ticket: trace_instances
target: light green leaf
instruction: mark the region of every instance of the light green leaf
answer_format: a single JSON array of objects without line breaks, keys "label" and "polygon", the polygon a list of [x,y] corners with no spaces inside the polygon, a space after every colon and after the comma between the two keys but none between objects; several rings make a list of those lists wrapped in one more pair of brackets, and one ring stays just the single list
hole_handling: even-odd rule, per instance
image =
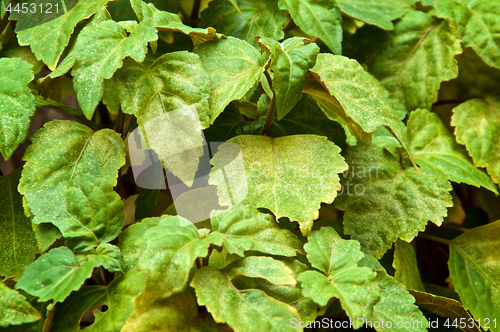
[{"label": "light green leaf", "polygon": [[485,1],[459,0],[435,0],[434,4],[437,16],[448,19],[457,30],[463,38],[463,43],[465,47],[472,47],[483,60],[490,66],[495,67],[500,69],[500,39],[499,35],[500,31],[500,10],[495,2]]},{"label": "light green leaf", "polygon": [[[454,182],[461,183],[463,182],[477,187],[482,186],[498,194],[496,187],[485,173],[475,167],[467,154],[465,148],[457,143],[453,134],[448,131],[437,115],[426,110],[418,109],[412,113],[407,123],[408,137],[408,142],[411,150],[414,154],[414,159],[420,166],[434,169],[439,172],[448,176],[449,180]],[[470,128],[470,120],[467,119],[467,128]]]},{"label": "light green leaf", "polygon": [[50,250],[49,252],[42,255],[26,269],[16,285],[16,289],[21,289],[32,295],[39,297],[38,302],[44,302],[52,299],[54,302],[49,306],[49,310],[58,302],[62,302],[71,292],[79,289],[85,280],[90,277],[94,266],[94,262],[87,262],[80,265],[74,253],[66,247],[60,247]]},{"label": "light green leaf", "polygon": [[275,94],[276,102],[277,119],[280,120],[288,113],[289,113],[301,98],[301,92],[309,69],[315,65],[316,58],[320,50],[316,44],[312,43],[308,43],[308,39],[296,37],[286,39],[283,43],[279,43],[269,38],[263,37],[259,39],[259,46],[267,51],[271,56],[270,70],[273,72],[272,80],[273,90]]},{"label": "light green leaf", "polygon": [[284,10],[288,10],[295,23],[303,31],[310,36],[315,36],[324,42],[333,53],[338,54],[342,54],[342,18],[340,10],[334,0],[279,0],[279,7]]},{"label": "light green leaf", "polygon": [[294,256],[301,251],[302,244],[298,238],[291,232],[285,229],[280,228],[272,216],[264,213],[260,213],[255,207],[244,206],[235,206],[227,211],[216,214],[212,211],[211,222],[212,228],[214,232],[218,232],[224,235],[223,247],[231,254],[235,254],[244,257],[244,252],[249,250],[256,251],[272,255],[287,256],[289,257]]},{"label": "light green leaf", "polygon": [[10,158],[18,145],[25,141],[30,125],[30,117],[34,114],[35,110],[34,98],[28,87],[28,83],[34,79],[30,64],[17,58],[0,58],[0,152],[6,160]]},{"label": "light green leaf", "polygon": [[94,322],[83,330],[87,332],[120,331],[129,317],[134,311],[133,299],[137,296],[144,290],[145,273],[134,270],[112,280],[108,286],[90,286],[81,288],[79,291],[72,293],[62,304],[57,304],[54,316],[52,320],[53,324],[50,331],[53,332],[77,332],[82,331],[80,328],[80,321],[83,314],[94,306],[106,305],[108,309],[104,312],[97,309],[92,310],[95,318]]},{"label": "light green leaf", "polygon": [[275,40],[283,39],[284,35],[282,29],[287,17],[286,12],[279,9],[276,1],[256,0],[252,1],[246,0],[236,0],[237,7],[226,0],[216,0],[208,2],[208,7],[200,13],[201,19],[199,26],[204,27],[212,27],[225,35],[236,37],[256,46],[258,41],[254,37],[259,35],[265,37]]},{"label": "light green leaf", "polygon": [[344,191],[336,201],[336,206],[345,212],[344,217],[345,233],[360,242],[364,252],[379,258],[387,251],[398,238],[410,242],[416,236],[419,231],[423,231],[429,220],[440,226],[447,213],[447,207],[452,206],[452,198],[449,192],[452,188],[448,181],[439,174],[427,168],[419,168],[422,174],[418,174],[415,169],[411,168],[404,169],[398,160],[390,152],[371,143],[359,142],[357,146],[347,149],[346,161],[350,166],[350,170],[342,182]]},{"label": "light green leaf", "polygon": [[355,60],[342,56],[337,56],[330,54],[320,54],[317,59],[316,66],[310,71],[315,77],[328,91],[332,96],[336,98],[347,116],[351,118],[365,133],[372,133],[379,127],[384,126],[389,128],[404,148],[408,151],[406,142],[406,138],[396,114],[385,97],[385,91],[380,87],[379,82],[363,69],[363,67]]},{"label": "light green leaf", "polygon": [[21,324],[34,322],[40,319],[41,315],[27,302],[23,296],[16,291],[11,289],[4,284],[0,283],[0,327],[6,327],[10,325],[21,325]]},{"label": "light green leaf", "polygon": [[[212,315],[215,321],[221,323],[226,323],[236,331],[242,331],[249,330],[250,326],[252,331],[268,331],[272,332],[283,331],[296,331],[291,326],[290,321],[294,319],[301,320],[296,309],[289,305],[281,302],[267,295],[263,291],[255,289],[243,290],[238,290],[226,276],[220,271],[212,267],[204,267],[196,271],[196,273],[190,285],[195,288],[199,305],[206,305],[208,310]],[[238,307],[238,311],[233,309]]]},{"label": "light green leaf", "polygon": [[408,11],[410,7],[409,4],[404,1],[398,0],[379,1],[375,0],[365,0],[361,1],[357,0],[337,0],[338,5],[343,13],[353,18],[369,24],[377,26],[385,30],[393,30],[394,28],[392,21],[405,15]]},{"label": "light green leaf", "polygon": [[[474,322],[472,318],[459,301],[445,297],[423,292],[410,290],[410,294],[415,298],[415,303],[419,306],[435,314],[437,314],[443,317],[451,318],[453,320],[457,319],[459,322],[462,317],[468,322]],[[480,332],[476,325],[468,323],[466,327],[462,328],[463,331],[470,332]]]},{"label": "light green leaf", "polygon": [[26,201],[34,216],[33,222],[36,224],[50,222],[59,228],[70,247],[77,251],[85,252],[102,243],[111,241],[119,234],[123,225],[123,204],[119,195],[112,190],[116,183],[117,171],[125,162],[123,149],[124,145],[119,134],[109,129],[104,129],[96,132],[76,122],[55,120],[48,123],[32,137],[32,143],[28,148],[24,158],[27,162],[24,167],[18,189],[20,193],[25,195]]},{"label": "light green leaf", "polygon": [[31,220],[24,215],[24,210],[22,204],[22,196],[17,192],[17,187],[21,174],[21,167],[7,176],[0,176],[0,234],[3,234],[4,240],[0,242],[0,275],[6,277],[20,277],[25,269],[34,259],[38,251],[37,241],[31,224]]},{"label": "light green leaf", "polygon": [[252,278],[260,278],[265,279],[274,284],[279,285],[288,284],[295,285],[296,281],[293,277],[293,271],[283,263],[270,257],[258,256],[248,256],[250,257],[245,257],[234,262],[227,266],[224,270],[226,275],[231,279],[237,276],[244,276]]},{"label": "light green leaf", "polygon": [[411,244],[401,240],[397,240],[395,244],[393,266],[396,271],[394,278],[409,290],[425,291],[425,289],[420,276],[420,272],[418,268],[415,250]]},{"label": "light green leaf", "polygon": [[[481,321],[487,318],[500,317],[500,256],[496,253],[500,252],[500,244],[498,241],[500,234],[500,221],[495,222],[484,226],[477,227],[450,241],[450,258],[448,263],[453,284],[459,295],[464,308],[470,311],[475,319],[481,319]],[[496,326],[490,326],[493,332],[500,331],[500,327]]]},{"label": "light green leaf", "polygon": [[132,60],[126,61],[123,68],[118,70],[110,83],[117,89],[123,112],[136,115],[138,123],[140,136],[148,143],[143,149],[148,148],[153,149],[166,168],[187,185],[191,186],[198,168],[200,158],[203,154],[203,145],[202,128],[207,128],[210,124],[210,109],[209,105],[210,89],[210,79],[197,55],[186,51],[168,53],[160,57],[148,68],[143,65]]},{"label": "light green leaf", "polygon": [[[103,95],[104,79],[110,79],[117,69],[122,67],[124,58],[128,56],[138,62],[142,62],[145,58],[148,42],[157,40],[157,32],[152,18],[141,21],[128,37],[123,28],[117,23],[111,20],[107,20],[87,25],[78,35],[72,53],[76,60],[72,70],[74,81],[74,86],[81,109],[87,118],[91,119],[95,109]],[[88,52],[90,47],[93,52]]]},{"label": "light green leaf", "polygon": [[[334,143],[327,141],[326,137],[311,135],[298,135],[275,138],[260,136],[241,135],[233,138],[220,146],[212,161],[214,168],[210,174],[209,183],[218,186],[219,202],[221,206],[231,206],[236,203],[247,204],[268,209],[272,211],[278,219],[284,216],[288,217],[292,221],[299,221],[302,233],[306,236],[310,232],[313,220],[319,218],[318,210],[322,202],[331,203],[335,198],[339,189],[339,178],[337,174],[347,169],[347,165],[339,153],[340,149]],[[237,170],[233,171],[229,166],[227,172],[223,169],[241,152],[244,165],[244,172]],[[226,186],[226,181],[238,184],[231,186],[230,193]]]},{"label": "light green leaf", "polygon": [[95,254],[90,254],[86,256],[86,259],[91,262],[93,262],[96,267],[102,266],[110,272],[118,272],[116,271],[124,272],[125,268],[123,258],[119,248],[115,246],[108,243],[104,243],[99,245],[95,250]]},{"label": "light green leaf", "polygon": [[205,69],[210,77],[211,93],[210,97],[211,119],[211,124],[216,118],[232,100],[236,100],[242,98],[248,90],[252,88],[254,84],[260,77],[268,60],[268,55],[259,53],[257,49],[244,41],[236,38],[228,37],[228,39],[216,40],[210,41],[198,46],[195,52],[200,58]]},{"label": "light green leaf", "polygon": [[190,271],[198,257],[205,257],[208,253],[208,247],[212,244],[221,245],[223,238],[221,233],[213,233],[205,238],[201,238],[197,229],[188,221],[180,217],[164,216],[159,220],[158,225],[147,229],[142,237],[135,243],[141,247],[138,259],[138,268],[147,272],[146,289],[141,303],[145,304],[160,299],[167,298],[173,294],[183,292],[187,285]]},{"label": "light green leaf", "polygon": [[370,282],[377,275],[368,267],[358,267],[357,263],[364,256],[357,241],[342,239],[331,227],[323,227],[318,231],[313,231],[308,238],[308,243],[303,247],[312,266],[324,272],[327,276],[315,271],[305,271],[296,279],[302,282],[304,296],[310,297],[321,306],[325,306],[332,297],[339,298],[343,308],[351,319],[371,317],[373,306],[378,300],[378,292]]},{"label": "light green leaf", "polygon": [[500,137],[498,134],[500,131],[500,98],[496,97],[491,97],[484,100],[478,99],[470,100],[454,108],[451,124],[455,127],[455,134],[457,142],[465,145],[477,168],[478,167],[485,167],[494,182],[498,184],[500,181],[500,151],[498,148],[500,145]]},{"label": "light green leaf", "polygon": [[[412,111],[418,108],[430,109],[432,105],[437,99],[438,90],[442,81],[448,81],[458,76],[458,69],[454,56],[462,52],[460,44],[460,37],[454,28],[445,21],[439,22],[426,13],[419,11],[411,11],[399,21],[392,32],[372,31],[375,29],[366,29],[364,37],[376,41],[375,50],[368,50],[375,53],[368,61],[368,69],[383,85],[386,89],[403,103],[408,111]],[[362,52],[367,53],[366,47],[362,47]]]},{"label": "light green leaf", "polygon": [[31,49],[39,60],[43,61],[48,66],[50,70],[54,70],[57,64],[59,59],[68,43],[76,25],[81,21],[91,16],[98,11],[104,8],[106,4],[109,0],[90,0],[88,1],[80,1],[70,10],[63,15],[56,18],[45,23],[26,30],[20,31],[16,29],[18,42],[21,46],[25,46],[29,45]]}]

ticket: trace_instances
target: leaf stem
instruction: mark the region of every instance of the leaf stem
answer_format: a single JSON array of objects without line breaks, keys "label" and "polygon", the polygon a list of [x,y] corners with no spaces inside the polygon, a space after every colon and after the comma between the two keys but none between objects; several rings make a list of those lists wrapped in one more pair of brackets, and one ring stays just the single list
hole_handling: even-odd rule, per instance
[{"label": "leaf stem", "polygon": [[193,27],[197,27],[198,26],[199,18],[198,16],[199,14],[201,4],[201,0],[194,0],[190,19],[192,28]]},{"label": "leaf stem", "polygon": [[264,127],[261,134],[262,135],[268,136],[274,116],[276,109],[276,95],[273,89],[272,85],[272,81],[270,76],[267,70],[265,70],[264,73],[271,89],[273,92],[269,108],[268,109],[265,121]]},{"label": "leaf stem", "polygon": [[466,101],[467,100],[454,99],[451,99],[447,100],[440,100],[435,102],[432,106],[437,106],[449,104],[460,104]]},{"label": "leaf stem", "polygon": [[121,109],[119,107],[117,120],[115,124],[115,129],[114,129],[117,133],[122,134],[122,138],[123,136],[124,116],[124,114]]},{"label": "leaf stem", "polygon": [[449,245],[450,245],[450,240],[445,239],[440,237],[435,236],[423,233],[420,233],[418,236],[418,237],[426,239],[444,244]]},{"label": "leaf stem", "polygon": [[125,140],[129,131],[131,124],[134,118],[135,117],[131,114],[130,114],[127,119],[127,120],[124,125],[122,132],[122,139]]}]

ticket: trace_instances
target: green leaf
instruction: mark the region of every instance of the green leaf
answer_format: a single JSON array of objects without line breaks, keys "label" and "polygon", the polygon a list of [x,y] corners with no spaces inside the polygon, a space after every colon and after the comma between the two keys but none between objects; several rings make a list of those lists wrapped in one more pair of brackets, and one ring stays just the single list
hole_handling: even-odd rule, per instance
[{"label": "green leaf", "polygon": [[118,70],[113,78],[112,83],[119,92],[120,102],[125,113],[134,114],[137,118],[140,136],[147,142],[146,147],[154,150],[158,157],[171,172],[189,186],[191,186],[198,168],[200,158],[203,154],[203,139],[201,129],[210,126],[210,110],[209,106],[210,88],[210,79],[197,55],[184,51],[168,53],[160,57],[148,68],[141,64],[131,60],[126,62],[122,69]]},{"label": "green leaf", "polygon": [[357,146],[347,149],[346,161],[350,166],[350,170],[342,183],[344,190],[336,202],[336,206],[345,212],[344,217],[345,233],[360,242],[364,252],[379,258],[387,251],[398,238],[410,242],[416,236],[419,231],[423,231],[429,220],[440,226],[447,213],[447,207],[452,206],[452,198],[449,192],[452,188],[448,181],[437,173],[427,168],[419,168],[422,174],[418,174],[414,168],[403,169],[398,160],[390,152],[371,143],[359,142]]},{"label": "green leaf", "polygon": [[[104,8],[106,4],[109,0],[90,0],[88,1],[80,1],[70,10],[63,15],[56,18],[45,23],[26,30],[20,31],[16,28],[18,42],[21,46],[25,46],[29,45],[31,49],[39,60],[43,61],[48,66],[50,70],[54,70],[62,53],[69,42],[71,36],[77,24],[84,19],[88,18],[98,11]],[[46,16],[45,12],[43,15]]]},{"label": "green leaf", "polygon": [[[500,317],[500,261],[497,253],[500,251],[500,245],[498,241],[500,234],[500,221],[495,222],[484,226],[477,227],[450,241],[450,258],[448,263],[453,284],[460,297],[464,308],[470,311],[475,319],[481,319],[481,321],[487,318]],[[500,331],[499,326],[490,326],[493,332]]]},{"label": "green leaf", "polygon": [[242,98],[248,90],[252,88],[254,84],[260,77],[268,60],[268,56],[259,53],[257,49],[244,41],[236,38],[229,37],[226,39],[209,41],[199,46],[194,52],[199,56],[204,67],[210,77],[211,93],[209,101],[211,110],[211,124],[216,118],[232,100],[236,100]]},{"label": "green leaf", "polygon": [[480,2],[468,0],[435,0],[434,4],[437,16],[448,19],[457,30],[463,38],[463,43],[465,47],[472,47],[483,60],[490,66],[495,67],[500,69],[500,39],[498,35],[500,32],[500,26],[499,22],[500,16],[500,10],[496,4],[488,1]]},{"label": "green leaf", "polygon": [[60,247],[50,250],[49,252],[42,255],[26,269],[16,285],[16,289],[21,289],[32,295],[39,297],[38,302],[44,302],[52,299],[54,302],[49,306],[49,310],[58,302],[62,302],[73,291],[78,290],[85,280],[90,277],[94,266],[94,262],[87,262],[80,265],[74,253],[66,247]]},{"label": "green leaf", "polygon": [[51,330],[53,332],[80,332],[80,321],[83,314],[94,306],[106,305],[108,309],[104,312],[97,309],[92,310],[95,318],[94,322],[89,326],[85,328],[85,332],[120,331],[124,326],[126,321],[134,311],[133,299],[137,296],[144,290],[145,274],[134,269],[122,276],[116,278],[107,286],[92,286],[84,287],[78,291],[73,293],[61,304],[57,304]]},{"label": "green leaf", "polygon": [[10,158],[18,146],[26,139],[30,125],[30,117],[34,114],[35,110],[34,98],[28,87],[28,83],[32,81],[34,77],[30,64],[17,58],[0,58],[0,152],[6,160]]},{"label": "green leaf", "polygon": [[397,240],[395,244],[393,266],[396,271],[394,276],[396,280],[402,284],[408,289],[419,291],[425,291],[425,289],[420,276],[420,272],[418,268],[415,250],[411,244],[401,240]]},{"label": "green leaf", "polygon": [[500,141],[500,137],[498,133],[500,130],[500,98],[496,97],[491,97],[484,100],[478,99],[470,100],[454,108],[451,125],[455,127],[455,134],[457,142],[465,145],[477,168],[478,167],[485,167],[494,182],[498,184],[500,181],[500,152],[498,148]]},{"label": "green leaf", "polygon": [[270,257],[251,256],[249,257],[245,257],[236,261],[225,267],[224,271],[227,276],[231,279],[237,276],[244,276],[252,278],[260,278],[265,279],[274,284],[281,285],[286,284],[295,285],[296,281],[293,277],[293,271],[283,263]]},{"label": "green leaf", "polygon": [[220,213],[212,213],[211,219],[212,231],[222,233],[224,236],[223,246],[229,253],[244,257],[244,251],[258,251],[266,254],[292,257],[301,251],[302,244],[298,238],[291,232],[285,229],[280,228],[271,215],[261,213],[254,207],[238,205],[233,207],[227,211]]},{"label": "green leaf", "polygon": [[119,134],[109,129],[104,129],[96,132],[76,122],[53,120],[35,133],[24,157],[26,161],[18,189],[20,193],[25,195],[26,201],[34,216],[33,220],[35,224],[50,222],[59,228],[70,247],[77,251],[85,252],[102,243],[111,241],[119,234],[123,225],[123,204],[119,195],[112,190],[116,183],[117,171],[125,162],[123,149],[124,145]]},{"label": "green leaf", "polygon": [[[103,96],[104,80],[111,78],[117,69],[122,67],[124,58],[128,56],[138,62],[142,62],[145,58],[148,43],[157,40],[157,32],[152,18],[142,21],[128,36],[123,28],[117,23],[111,20],[107,20],[87,25],[78,35],[72,53],[76,59],[72,71],[74,86],[81,109],[87,118],[91,119],[97,105]],[[88,52],[90,47],[93,52]]]},{"label": "green leaf", "polygon": [[[290,321],[295,319],[300,320],[297,310],[289,305],[281,302],[268,296],[263,291],[254,289],[244,290],[238,290],[226,276],[220,271],[212,267],[204,267],[197,270],[190,285],[195,288],[199,305],[206,305],[208,310],[212,315],[215,321],[221,323],[226,323],[237,331],[242,331],[247,330],[250,325],[254,331],[295,331],[291,326]],[[233,309],[238,307],[238,311]]]},{"label": "green leaf", "polygon": [[200,27],[212,27],[225,35],[236,37],[249,43],[256,46],[258,41],[254,37],[259,35],[265,37],[275,40],[283,39],[284,35],[282,29],[287,17],[286,13],[278,8],[276,1],[256,0],[252,1],[246,0],[236,0],[237,7],[226,0],[215,0],[209,2],[208,6],[201,13]]},{"label": "green leaf", "polygon": [[91,262],[93,262],[96,267],[102,266],[110,272],[118,272],[116,271],[124,272],[125,268],[123,258],[119,248],[115,246],[108,243],[104,243],[99,245],[95,250],[95,254],[90,254],[86,256],[86,259]]},{"label": "green leaf", "polygon": [[16,291],[9,288],[4,283],[0,283],[0,327],[6,327],[10,325],[21,325],[21,324],[34,322],[40,319],[41,315],[27,302],[23,296]]},{"label": "green leaf", "polygon": [[[461,183],[463,182],[477,187],[482,186],[498,194],[496,187],[485,173],[475,167],[463,146],[457,144],[454,135],[448,131],[437,115],[426,110],[418,109],[411,114],[407,123],[408,137],[408,142],[411,150],[414,154],[414,159],[420,166],[425,167],[432,168],[441,173],[447,175],[450,181]],[[467,122],[467,128],[470,128],[470,119]]]},{"label": "green leaf", "polygon": [[379,127],[384,126],[389,128],[404,148],[408,151],[405,134],[402,129],[396,114],[385,97],[385,91],[380,87],[379,82],[363,69],[363,67],[355,60],[342,56],[337,56],[330,54],[320,54],[317,59],[316,66],[310,71],[314,76],[328,91],[332,96],[336,98],[347,116],[351,118],[365,133],[372,133]]},{"label": "green leaf", "polygon": [[312,266],[326,274],[324,275],[315,271],[305,271],[297,279],[302,282],[304,296],[310,297],[321,306],[325,306],[332,297],[338,297],[343,308],[351,319],[371,317],[373,305],[378,301],[378,291],[371,286],[370,282],[377,275],[369,268],[356,265],[364,255],[360,250],[359,242],[352,240],[344,240],[330,227],[323,227],[318,231],[313,231],[308,238],[308,242],[304,247],[307,253],[307,257]]},{"label": "green leaf", "polygon": [[31,220],[24,215],[24,210],[22,204],[22,197],[17,191],[17,187],[21,174],[21,167],[7,176],[0,176],[0,234],[3,234],[4,240],[0,242],[0,275],[6,277],[20,277],[25,269],[34,259],[38,251],[37,241],[31,224]]},{"label": "green leaf", "polygon": [[391,0],[382,2],[375,0],[367,0],[363,1],[353,0],[337,0],[338,5],[343,13],[353,18],[369,24],[377,26],[385,30],[393,30],[394,28],[392,21],[405,15],[408,11],[410,7],[408,3],[400,0]]},{"label": "green leaf", "polygon": [[[456,300],[419,291],[415,291],[411,290],[410,293],[415,299],[415,303],[419,306],[435,314],[445,317],[460,321],[461,318],[465,318],[468,323],[474,320],[469,314],[462,306],[460,302]],[[472,328],[470,323],[466,327],[462,328],[463,331],[470,332],[480,332],[475,323]]]},{"label": "green leaf", "polygon": [[150,228],[146,230],[140,239],[135,242],[141,247],[138,259],[138,268],[147,272],[146,288],[142,301],[143,305],[158,299],[167,298],[173,294],[183,292],[187,285],[190,271],[198,257],[205,257],[208,253],[208,247],[212,244],[221,245],[223,237],[218,233],[213,233],[202,239],[199,234],[198,230],[188,221],[180,217],[164,216],[159,220],[158,225]]},{"label": "green leaf", "polygon": [[[369,49],[368,70],[377,78],[387,90],[403,103],[408,111],[412,111],[418,108],[430,109],[432,105],[437,99],[438,90],[442,81],[448,81],[458,76],[458,69],[454,56],[462,52],[460,44],[460,37],[454,28],[445,21],[437,21],[428,14],[420,11],[411,11],[395,25],[394,32],[384,32],[367,27],[361,36],[375,44],[373,49]],[[360,42],[360,51],[366,54],[367,50],[366,46]]]},{"label": "green leaf", "polygon": [[[247,204],[268,209],[272,211],[278,219],[284,216],[289,217],[291,221],[299,221],[302,233],[306,236],[310,231],[313,220],[318,218],[318,210],[322,202],[331,203],[335,198],[339,189],[339,178],[337,174],[347,169],[347,165],[339,153],[340,149],[334,143],[327,141],[325,137],[310,135],[299,135],[282,137],[274,139],[270,137],[243,135],[236,137],[221,145],[212,160],[214,168],[210,174],[209,183],[218,186],[219,202],[221,206],[231,206],[236,203]],[[246,172],[225,172],[224,168],[241,151]],[[238,184],[232,186],[230,193],[226,185],[226,181]]]},{"label": "green leaf", "polygon": [[267,51],[271,56],[270,70],[273,72],[272,80],[273,90],[275,94],[276,102],[277,119],[280,120],[288,113],[289,113],[301,98],[301,92],[309,69],[315,65],[316,58],[320,50],[318,46],[304,38],[295,37],[287,39],[281,44],[269,38],[261,37],[259,40],[259,46]]},{"label": "green leaf", "polygon": [[336,54],[342,54],[342,16],[339,8],[334,0],[279,0],[279,7],[284,10],[288,10],[295,23],[303,31],[310,36],[315,36],[325,43],[330,50]]}]

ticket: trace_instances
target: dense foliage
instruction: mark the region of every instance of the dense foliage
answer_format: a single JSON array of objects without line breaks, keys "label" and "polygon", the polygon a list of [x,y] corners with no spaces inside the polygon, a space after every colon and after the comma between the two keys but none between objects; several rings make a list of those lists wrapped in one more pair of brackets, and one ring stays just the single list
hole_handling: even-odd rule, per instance
[{"label": "dense foliage", "polygon": [[0,180],[0,326],[2,331],[65,332],[77,331],[122,332],[161,331],[329,331],[368,328],[379,331],[480,330],[500,331],[500,207],[497,190],[500,179],[500,69],[500,7],[494,0],[183,0],[115,0],[33,0],[29,2],[0,0],[0,150],[2,157]]}]

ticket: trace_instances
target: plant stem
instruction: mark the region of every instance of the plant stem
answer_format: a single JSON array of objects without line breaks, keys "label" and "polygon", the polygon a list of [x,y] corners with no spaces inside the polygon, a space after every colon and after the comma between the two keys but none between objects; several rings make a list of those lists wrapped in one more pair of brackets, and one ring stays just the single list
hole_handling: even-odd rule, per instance
[{"label": "plant stem", "polygon": [[124,125],[122,132],[122,139],[125,140],[129,131],[131,124],[134,118],[135,117],[131,114],[130,114],[127,119],[127,120]]},{"label": "plant stem", "polygon": [[117,120],[115,124],[115,131],[120,134],[122,134],[122,138],[123,136],[124,116],[124,114],[121,109],[119,107]]},{"label": "plant stem", "polygon": [[449,240],[435,236],[423,233],[420,233],[418,236],[418,237],[426,239],[444,244],[449,245],[450,245],[450,240]]},{"label": "plant stem", "polygon": [[455,99],[452,99],[448,100],[440,100],[435,102],[432,106],[436,106],[450,104],[460,104],[466,101],[466,100]]},{"label": "plant stem", "polygon": [[267,113],[263,130],[261,134],[267,136],[269,133],[276,109],[276,95],[273,89],[272,84],[271,78],[267,70],[265,70],[264,73],[271,89],[273,91],[273,95],[271,99],[270,105]]},{"label": "plant stem", "polygon": [[201,4],[201,0],[194,0],[190,19],[192,28],[193,27],[197,27],[198,25],[199,18],[198,17],[200,9]]}]

